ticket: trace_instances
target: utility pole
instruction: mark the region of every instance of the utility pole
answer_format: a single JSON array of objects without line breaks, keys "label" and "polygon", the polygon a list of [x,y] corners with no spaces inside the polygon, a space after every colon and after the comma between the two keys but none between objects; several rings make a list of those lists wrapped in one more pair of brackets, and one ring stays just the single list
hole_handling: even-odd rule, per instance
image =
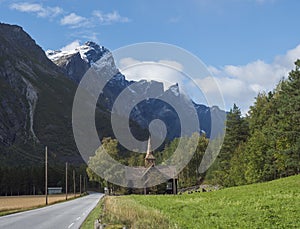
[{"label": "utility pole", "polygon": [[80,173],[80,195],[81,197],[82,187],[81,189],[82,185],[82,175]]},{"label": "utility pole", "polygon": [[68,162],[66,162],[66,166],[65,171],[66,169],[65,174],[66,174],[65,181],[65,185],[66,199],[67,201],[68,195]]},{"label": "utility pole", "polygon": [[86,176],[84,176],[84,191],[86,194]]},{"label": "utility pole", "polygon": [[75,177],[75,170],[73,170],[73,184],[74,188],[73,186],[74,192],[74,197],[76,197],[76,190]]},{"label": "utility pole", "polygon": [[173,193],[175,196],[176,192],[176,177],[175,172],[174,170],[173,185],[172,183],[173,189]]},{"label": "utility pole", "polygon": [[45,191],[46,205],[48,205],[48,189],[47,191],[48,187],[48,177],[47,166],[48,168],[47,163],[47,159],[48,161],[47,156],[47,145],[45,148]]}]

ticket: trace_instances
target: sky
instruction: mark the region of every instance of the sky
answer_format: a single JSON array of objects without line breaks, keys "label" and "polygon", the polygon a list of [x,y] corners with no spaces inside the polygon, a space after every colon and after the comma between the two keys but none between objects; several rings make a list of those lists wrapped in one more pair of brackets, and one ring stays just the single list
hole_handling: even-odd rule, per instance
[{"label": "sky", "polygon": [[[66,0],[16,1],[0,0],[0,21],[4,23],[15,24],[22,26],[44,50],[56,50],[71,47],[67,45],[81,44],[89,40],[95,41],[111,50],[115,50],[126,45],[143,42],[161,42],[175,45],[184,49],[201,59],[208,68],[218,84],[224,99],[227,111],[235,103],[240,107],[244,114],[253,103],[256,95],[260,92],[272,90],[276,85],[293,67],[293,62],[300,57],[300,31],[299,27],[300,15],[300,1],[296,0],[189,0],[183,1],[177,0],[169,1],[153,0],[149,1],[141,0],[109,0]],[[203,77],[199,82],[203,87],[207,96],[213,96],[215,87],[210,87],[210,78]]]}]

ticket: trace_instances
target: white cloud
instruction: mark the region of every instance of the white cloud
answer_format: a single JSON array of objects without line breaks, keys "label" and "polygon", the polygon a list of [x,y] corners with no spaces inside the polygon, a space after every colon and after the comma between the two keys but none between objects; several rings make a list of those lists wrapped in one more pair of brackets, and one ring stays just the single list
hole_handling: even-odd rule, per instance
[{"label": "white cloud", "polygon": [[179,63],[175,61],[167,60],[160,60],[156,62],[154,61],[142,61],[138,60],[128,57],[129,58],[124,58],[120,60],[118,64],[121,72],[125,75],[127,79],[132,80],[138,81],[142,79],[149,81],[154,80],[159,81],[164,83],[165,89],[174,84],[179,82],[179,85],[183,86],[184,75],[182,74],[183,66]]},{"label": "white cloud", "polygon": [[286,51],[288,52],[284,55],[280,55],[275,57],[274,62],[275,65],[284,66],[286,67],[284,68],[290,69],[294,67],[294,62],[298,59],[300,58],[300,46],[299,44],[296,48]]},{"label": "white cloud", "polygon": [[268,64],[263,61],[259,60],[254,62],[253,62],[243,66],[237,66],[229,65],[224,67],[223,69],[223,73],[241,80],[250,85],[254,83],[257,84],[263,85],[267,88],[271,87],[272,86],[281,78],[285,75],[287,70],[285,66],[280,65],[276,64]]},{"label": "white cloud", "polygon": [[110,13],[105,13],[107,14],[100,12],[102,11],[95,11],[94,10],[93,15],[101,24],[109,24],[121,22],[121,23],[125,23],[130,21],[129,18],[121,16],[117,11],[114,11]]},{"label": "white cloud", "polygon": [[44,7],[42,4],[24,2],[22,3],[14,3],[10,5],[10,8],[21,12],[32,13],[36,14],[39,17],[44,17],[42,18],[51,17],[49,18],[55,17],[63,13],[63,9],[59,7]]},{"label": "white cloud", "polygon": [[141,63],[141,61],[139,61],[130,57],[126,57],[126,58],[121,59],[118,64],[119,64],[119,68],[122,70],[123,69],[125,69],[133,65],[135,65]]},{"label": "white cloud", "polygon": [[212,66],[208,66],[209,73],[210,71],[213,75],[217,74],[215,75],[222,73],[220,72],[222,71],[217,68]]},{"label": "white cloud", "polygon": [[123,23],[131,21],[126,17],[122,17],[117,11],[114,11],[110,13],[105,14],[100,12],[101,11],[93,11],[92,16],[88,18],[78,15],[74,12],[67,15],[60,20],[60,24],[65,26],[69,26],[71,28],[89,27],[93,27],[97,25],[96,24],[100,22],[100,24],[105,25],[122,22]]},{"label": "white cloud", "polygon": [[161,64],[169,66],[178,70],[178,71],[182,71],[183,69],[183,65],[180,63],[175,61],[169,60],[161,60],[157,62],[160,64]]},{"label": "white cloud", "polygon": [[69,27],[73,28],[77,28],[85,26],[87,26],[89,23],[88,19],[79,15],[78,15],[75,13],[71,13],[63,17],[60,21],[61,25],[71,26]]},{"label": "white cloud", "polygon": [[79,40],[76,40],[67,45],[61,48],[61,51],[68,51],[73,50],[78,47],[80,46],[80,44]]},{"label": "white cloud", "polygon": [[129,67],[133,65],[141,64],[145,63],[147,64],[151,63],[159,65],[164,65],[168,66],[172,68],[175,68],[176,70],[181,71],[183,70],[183,68],[182,64],[176,61],[168,60],[160,60],[156,62],[152,61],[141,61],[134,59],[130,57],[128,57],[120,60],[118,64],[119,64],[120,69],[128,68]]},{"label": "white cloud", "polygon": [[[116,23],[126,23],[131,21],[128,17],[121,16],[118,11],[114,11],[107,13],[103,13],[97,10],[92,12],[92,15],[88,17],[84,17],[77,14],[73,12],[69,13],[65,12],[62,8],[56,6],[54,7],[44,6],[39,3],[21,2],[19,3],[13,3],[10,5],[10,9],[19,11],[21,12],[30,13],[43,18],[47,18],[47,17],[51,19],[60,15],[64,16],[60,20],[60,25],[67,26],[72,29],[86,27],[84,28],[89,28],[94,27],[98,24],[102,25],[106,25]],[[94,32],[93,35],[94,40],[97,40],[97,36]]]},{"label": "white cloud", "polygon": [[196,80],[197,85],[198,85],[205,96],[210,105],[223,104],[220,103],[219,92],[222,95],[225,105],[226,110],[229,110],[232,106],[235,102],[242,110],[244,114],[246,111],[243,105],[247,103],[252,103],[256,93],[248,87],[246,83],[238,79],[226,77],[218,77],[220,78],[212,77],[204,77],[206,78]]},{"label": "white cloud", "polygon": [[[287,51],[285,55],[276,56],[272,63],[267,63],[261,60],[258,60],[241,66],[229,65],[219,68],[210,66],[209,69],[218,83],[226,104],[228,110],[235,102],[245,114],[248,110],[249,106],[253,104],[255,98],[259,92],[267,92],[273,90],[280,80],[288,75],[288,72],[292,70],[296,59],[300,57],[300,44],[295,48]],[[207,91],[212,97],[215,92],[216,88],[210,88],[208,82],[209,78],[199,81],[199,84],[206,88]]]},{"label": "white cloud", "polygon": [[[212,73],[213,77],[208,75],[197,78],[194,78],[194,82],[188,81],[186,77],[180,72],[184,72],[184,66],[176,61],[162,60],[156,62],[152,61],[142,61],[131,58],[124,58],[119,61],[118,66],[127,78],[133,80],[138,80],[142,79],[151,80],[155,80],[163,82],[166,88],[175,83],[179,83],[182,89],[190,95],[193,100],[199,103],[207,102],[210,105],[222,105],[220,98],[220,92],[223,97],[226,110],[229,110],[235,102],[241,109],[243,114],[246,114],[249,108],[253,104],[258,93],[272,91],[283,77],[287,77],[288,73],[294,68],[294,63],[300,56],[300,44],[293,49],[289,50],[283,55],[277,55],[271,63],[267,63],[261,60],[254,61],[244,65],[228,65],[221,67],[208,66],[208,70]],[[201,92],[203,96],[201,97]]]}]

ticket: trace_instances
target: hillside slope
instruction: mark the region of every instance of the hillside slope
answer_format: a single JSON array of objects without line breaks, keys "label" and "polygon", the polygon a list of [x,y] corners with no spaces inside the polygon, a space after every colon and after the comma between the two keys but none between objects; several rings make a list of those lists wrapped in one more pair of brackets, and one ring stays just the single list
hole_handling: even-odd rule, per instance
[{"label": "hillside slope", "polygon": [[[54,160],[59,163],[67,161],[74,163],[81,163],[82,159],[77,150],[72,131],[72,109],[73,99],[77,86],[74,82],[64,75],[64,71],[47,58],[46,54],[25,31],[20,26],[4,24],[0,23],[0,28],[0,139],[0,164],[12,166],[23,164],[40,164],[43,160],[43,156],[44,146],[47,145],[49,150],[49,160]],[[100,127],[102,135],[111,136],[111,131],[108,112],[102,110],[98,110],[98,119],[102,120]]]}]

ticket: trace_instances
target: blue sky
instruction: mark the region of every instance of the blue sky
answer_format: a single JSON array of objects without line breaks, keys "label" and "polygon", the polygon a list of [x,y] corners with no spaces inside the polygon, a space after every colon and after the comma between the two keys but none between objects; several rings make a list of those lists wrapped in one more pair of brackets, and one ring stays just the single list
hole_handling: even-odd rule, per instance
[{"label": "blue sky", "polygon": [[55,0],[31,1],[12,1],[0,0],[0,22],[20,25],[31,35],[44,50],[51,49],[59,49],[75,41],[82,43],[88,40],[93,40],[112,50],[120,47],[138,42],[152,41],[163,42],[179,46],[196,55],[208,66],[221,86],[227,109],[235,102],[246,112],[257,92],[272,89],[281,78],[292,68],[294,59],[300,56],[300,40],[299,17],[300,1],[294,0],[209,0],[165,1],[153,0],[149,1],[141,0],[116,1],[92,0],[85,1],[79,0],[73,0],[59,1]]}]

